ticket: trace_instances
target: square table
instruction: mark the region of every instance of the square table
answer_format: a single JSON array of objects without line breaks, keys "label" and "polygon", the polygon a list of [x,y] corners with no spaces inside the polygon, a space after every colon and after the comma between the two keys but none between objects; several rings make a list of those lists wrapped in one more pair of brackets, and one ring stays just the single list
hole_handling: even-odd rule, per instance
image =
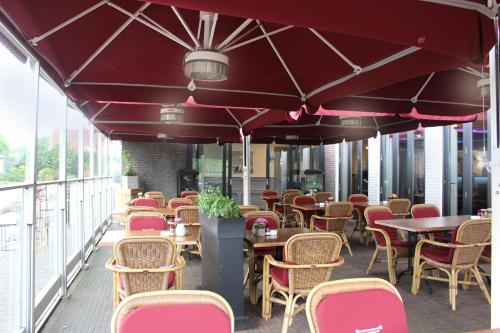
[{"label": "square table", "polygon": [[285,245],[289,238],[295,235],[300,234],[314,232],[307,228],[286,228],[277,230],[278,234],[275,236],[257,236],[252,233],[252,230],[247,230],[244,239],[248,246],[248,267],[249,273],[248,277],[250,300],[252,304],[257,304],[258,299],[257,294],[257,285],[258,281],[255,280],[255,264],[254,249],[258,248],[281,247]]},{"label": "square table", "polygon": [[408,266],[407,270],[403,271],[398,274],[398,279],[405,273],[413,274],[413,260],[416,243],[418,242],[418,235],[424,233],[432,233],[444,231],[451,231],[465,222],[471,219],[471,215],[462,215],[458,216],[447,216],[423,218],[396,219],[386,220],[377,220],[373,223],[380,225],[390,227],[408,232]]}]

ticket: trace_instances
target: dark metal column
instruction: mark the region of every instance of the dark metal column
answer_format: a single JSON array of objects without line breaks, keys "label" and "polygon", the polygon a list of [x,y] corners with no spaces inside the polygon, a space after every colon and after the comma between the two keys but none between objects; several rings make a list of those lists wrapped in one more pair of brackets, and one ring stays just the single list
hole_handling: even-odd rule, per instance
[{"label": "dark metal column", "polygon": [[319,167],[323,172],[323,179],[322,188],[324,192],[325,190],[325,178],[326,173],[325,166],[325,148],[323,143],[321,143],[319,147]]},{"label": "dark metal column", "polygon": [[386,179],[385,170],[386,164],[385,159],[387,152],[386,146],[387,140],[387,135],[383,135],[382,134],[381,139],[380,143],[381,145],[380,172],[380,191],[382,194],[383,201],[384,200],[390,195],[387,192],[386,186],[384,185],[387,181]]},{"label": "dark metal column", "polygon": [[357,193],[363,193],[363,163],[362,165],[363,159],[363,141],[361,140],[356,141],[357,147],[357,153],[358,169],[356,182],[357,186]]},{"label": "dark metal column", "polygon": [[392,192],[398,194],[398,196],[402,194],[399,193],[399,133],[398,135],[397,133],[393,135],[392,140],[392,152],[393,156],[392,160],[393,164],[392,169],[393,178],[392,187]]},{"label": "dark metal column", "polygon": [[269,189],[270,187],[270,145],[268,144],[266,144],[266,182],[266,189]]},{"label": "dark metal column", "polygon": [[186,169],[192,169],[193,167],[193,146],[192,144],[188,144],[187,146],[186,153]]},{"label": "dark metal column", "polygon": [[232,197],[232,143],[228,143],[227,145],[226,143],[227,149],[227,161],[228,159],[227,166],[227,195],[230,197]]},{"label": "dark metal column", "polygon": [[414,174],[414,131],[408,131],[407,134],[407,175],[406,173],[407,181],[407,191],[405,196],[413,202],[414,202],[414,191],[415,187],[414,180],[415,179]]},{"label": "dark metal column", "polygon": [[347,195],[348,197],[351,193],[352,195],[352,147],[353,143],[352,142],[348,142],[347,145]]},{"label": "dark metal column", "polygon": [[222,149],[222,191],[223,195],[227,195],[227,169],[226,164],[227,166],[227,161],[226,144],[223,144]]},{"label": "dark metal column", "polygon": [[442,215],[447,217],[450,213],[451,205],[450,199],[451,191],[451,153],[450,155],[451,147],[451,126],[445,126],[443,134],[444,135],[443,146],[443,193],[442,204],[443,210]]},{"label": "dark metal column", "polygon": [[463,135],[463,171],[462,175],[463,187],[463,214],[473,214],[472,209],[473,178],[472,173],[473,160],[472,149],[472,142],[473,138],[472,131],[473,126],[472,123],[467,123],[463,125]]}]

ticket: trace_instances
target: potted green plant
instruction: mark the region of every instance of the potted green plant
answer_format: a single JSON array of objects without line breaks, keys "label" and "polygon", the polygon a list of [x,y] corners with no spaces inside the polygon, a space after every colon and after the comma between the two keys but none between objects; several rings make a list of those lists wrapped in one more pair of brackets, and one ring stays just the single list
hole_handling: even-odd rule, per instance
[{"label": "potted green plant", "polygon": [[223,195],[219,188],[208,187],[198,195],[198,205],[200,209],[201,238],[202,244],[202,288],[218,293],[228,301],[232,308],[237,322],[244,319],[244,296],[242,283],[244,274],[243,265],[243,242],[245,231],[245,220],[241,217],[238,205],[233,199]]},{"label": "potted green plant", "polygon": [[139,181],[136,172],[132,163],[132,159],[129,151],[128,150],[124,150],[122,154],[123,161],[125,168],[124,173],[122,177],[122,188],[128,189],[132,189],[139,188]]}]

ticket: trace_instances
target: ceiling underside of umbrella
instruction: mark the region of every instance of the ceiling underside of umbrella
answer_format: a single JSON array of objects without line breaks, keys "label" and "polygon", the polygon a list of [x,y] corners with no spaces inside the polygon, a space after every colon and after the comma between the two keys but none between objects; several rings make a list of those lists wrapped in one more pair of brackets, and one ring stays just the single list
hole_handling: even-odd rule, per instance
[{"label": "ceiling underside of umbrella", "polygon": [[[470,4],[468,9],[432,3],[440,1],[381,1],[375,5],[357,2],[324,1],[290,5],[279,0],[274,5],[260,0],[250,6],[242,1],[238,6],[225,1],[153,1],[161,4],[131,0],[17,1],[0,0],[0,18],[38,55],[47,71],[105,134],[125,140],[153,140],[158,133],[174,135],[178,141],[239,142],[242,133],[252,135],[255,141],[279,141],[293,135],[324,142],[370,136],[377,132],[395,132],[415,128],[420,124],[430,126],[471,120],[470,116],[483,110],[475,84],[481,78],[480,67],[495,40],[491,10],[475,1],[455,1]],[[216,50],[229,58],[228,79],[220,82],[191,81],[184,74],[183,60],[186,54],[197,49]],[[183,103],[186,108],[185,123],[181,125],[165,125],[160,122],[159,110],[161,105]],[[338,123],[342,112],[363,112],[363,127],[344,129]],[[288,110],[305,110],[298,120],[290,119]],[[209,15],[207,26],[199,10],[209,10],[219,14]]]}]

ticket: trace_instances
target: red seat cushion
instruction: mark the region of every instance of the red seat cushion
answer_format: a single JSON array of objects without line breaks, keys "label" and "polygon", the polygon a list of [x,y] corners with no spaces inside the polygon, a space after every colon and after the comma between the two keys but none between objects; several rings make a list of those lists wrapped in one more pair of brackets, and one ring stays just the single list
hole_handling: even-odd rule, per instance
[{"label": "red seat cushion", "polygon": [[157,208],[158,207],[158,203],[156,200],[148,198],[137,198],[139,199],[134,199],[132,202],[133,206],[145,206]]},{"label": "red seat cushion", "polygon": [[353,197],[349,198],[349,201],[353,203],[358,202],[364,202],[362,203],[368,202],[368,198],[366,197]]},{"label": "red seat cushion", "polygon": [[173,201],[172,203],[171,201],[171,205],[170,203],[171,208],[177,208],[183,206],[191,206],[193,205],[192,201],[191,203],[187,202],[179,202]]},{"label": "red seat cushion", "polygon": [[315,199],[311,196],[300,196],[294,198],[293,203],[295,205],[310,205],[315,204]]},{"label": "red seat cushion", "polygon": [[486,246],[482,254],[482,256],[484,256],[490,258],[491,258],[491,245],[487,245],[489,246]]},{"label": "red seat cushion", "polygon": [[315,219],[314,226],[322,230],[326,230],[327,226],[327,224],[326,220],[322,219]]},{"label": "red seat cushion", "polygon": [[[289,278],[288,269],[278,267],[274,266],[270,266],[270,273],[272,278],[281,285],[284,286],[288,286],[289,284]],[[295,265],[294,264],[296,263],[290,261],[286,261],[283,263]]]},{"label": "red seat cushion", "polygon": [[414,207],[412,211],[412,216],[415,218],[440,217],[440,211],[433,207]]},{"label": "red seat cushion", "polygon": [[[168,281],[168,289],[169,289],[174,285],[176,273],[174,272],[173,272],[169,274]],[[121,274],[119,276],[119,285],[121,289],[124,289],[123,282],[123,278]]]},{"label": "red seat cushion", "polygon": [[[395,219],[396,218],[390,211],[386,210],[376,210],[368,212],[368,221],[367,222],[371,227],[385,230],[388,234],[392,244],[400,246],[408,246],[399,239],[397,229],[377,224],[375,221]],[[378,232],[373,232],[374,237],[378,244],[382,246],[386,246],[386,241],[382,234]]]},{"label": "red seat cushion", "polygon": [[443,247],[432,247],[428,246],[430,247],[423,247],[421,250],[421,255],[433,260],[436,261],[443,263],[451,264],[453,256],[453,252],[452,249],[447,248]]},{"label": "red seat cushion", "polygon": [[128,222],[128,229],[132,231],[153,230],[166,230],[166,224],[164,219],[160,217],[154,216],[133,216]]},{"label": "red seat cushion", "polygon": [[[335,333],[362,332],[381,326],[384,328],[376,332],[390,333],[408,333],[408,328],[405,309],[400,299],[394,294],[389,291],[378,289],[340,293],[327,296],[319,303],[317,310],[317,320],[320,333],[335,332]],[[364,315],[354,315],[360,313]]]},{"label": "red seat cushion", "polygon": [[279,204],[275,205],[275,211],[279,213],[283,213],[284,212],[283,205]]},{"label": "red seat cushion", "polygon": [[126,315],[120,324],[120,333],[129,333],[146,332],[150,333],[177,332],[206,332],[231,333],[231,319],[222,309],[212,304],[194,304],[160,304],[140,306],[134,309]]},{"label": "red seat cushion", "polygon": [[246,230],[252,230],[253,226],[257,221],[257,219],[260,219],[265,220],[266,227],[270,229],[278,229],[278,223],[275,219],[270,216],[262,215],[253,215],[250,217],[245,218]]}]

